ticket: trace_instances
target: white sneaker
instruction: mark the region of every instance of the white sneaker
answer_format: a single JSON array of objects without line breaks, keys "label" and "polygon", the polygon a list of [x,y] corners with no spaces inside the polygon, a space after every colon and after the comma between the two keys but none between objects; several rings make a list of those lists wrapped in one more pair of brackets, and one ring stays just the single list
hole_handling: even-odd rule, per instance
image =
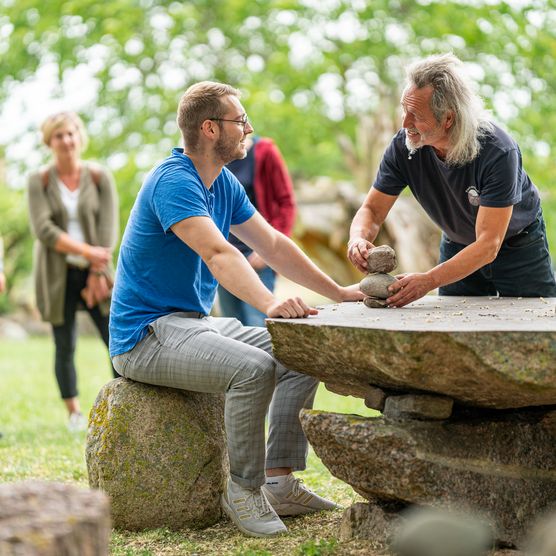
[{"label": "white sneaker", "polygon": [[331,501],[321,497],[304,486],[302,479],[296,479],[293,474],[289,474],[284,484],[280,485],[267,484],[263,485],[262,489],[268,500],[279,516],[292,516],[327,510],[339,509],[342,507]]},{"label": "white sneaker", "polygon": [[221,503],[223,510],[242,532],[249,536],[258,537],[264,537],[278,535],[287,532],[286,527],[269,504],[260,488],[248,489],[236,484],[229,479],[225,491],[222,496]]},{"label": "white sneaker", "polygon": [[81,412],[74,412],[70,414],[69,419],[67,426],[70,432],[78,432],[83,431],[87,429],[87,422],[84,416]]}]

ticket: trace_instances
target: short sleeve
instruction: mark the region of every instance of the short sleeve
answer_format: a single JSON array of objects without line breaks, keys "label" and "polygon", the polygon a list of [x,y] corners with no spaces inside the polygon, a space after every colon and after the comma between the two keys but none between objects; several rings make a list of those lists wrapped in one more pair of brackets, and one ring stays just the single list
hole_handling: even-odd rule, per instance
[{"label": "short sleeve", "polygon": [[153,211],[165,232],[178,222],[191,217],[202,216],[210,217],[210,193],[200,181],[188,176],[184,178],[184,171],[180,172],[175,169],[167,169],[159,178],[154,188],[151,200]]},{"label": "short sleeve", "polygon": [[490,207],[505,207],[515,205],[521,201],[520,175],[519,175],[521,166],[520,161],[520,155],[518,149],[511,149],[506,151],[500,151],[485,158],[487,161],[480,177],[479,187],[480,191],[480,202],[481,206]]},{"label": "short sleeve", "polygon": [[390,195],[398,196],[407,185],[406,180],[404,180],[403,174],[399,162],[401,155],[397,144],[399,140],[399,134],[395,136],[386,150],[381,162],[379,168],[373,187],[383,193]]}]

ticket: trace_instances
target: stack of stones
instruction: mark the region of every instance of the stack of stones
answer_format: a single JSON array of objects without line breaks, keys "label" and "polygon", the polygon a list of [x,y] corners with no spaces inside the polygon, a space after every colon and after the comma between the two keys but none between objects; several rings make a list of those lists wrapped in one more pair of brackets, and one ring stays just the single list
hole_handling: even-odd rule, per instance
[{"label": "stack of stones", "polygon": [[367,296],[364,300],[364,304],[370,308],[382,308],[387,307],[386,299],[392,294],[387,290],[391,284],[397,281],[395,277],[389,274],[397,265],[396,255],[394,250],[390,247],[385,245],[374,248],[370,251],[367,260],[367,266],[369,274],[360,282],[360,290]]}]

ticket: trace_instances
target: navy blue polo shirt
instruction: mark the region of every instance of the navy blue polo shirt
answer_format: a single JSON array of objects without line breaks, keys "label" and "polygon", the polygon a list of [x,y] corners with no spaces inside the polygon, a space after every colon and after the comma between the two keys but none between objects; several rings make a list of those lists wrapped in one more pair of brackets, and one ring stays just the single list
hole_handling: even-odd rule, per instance
[{"label": "navy blue polo shirt", "polygon": [[479,206],[492,207],[503,207],[514,206],[506,237],[516,235],[535,220],[540,207],[539,193],[522,167],[522,157],[517,143],[501,128],[494,126],[493,131],[480,139],[481,148],[478,157],[464,166],[450,166],[440,159],[431,146],[425,146],[410,154],[405,142],[405,130],[401,129],[393,138],[384,155],[373,187],[385,194],[398,196],[408,186],[418,202],[449,239],[461,244],[467,245],[476,241],[475,226]]}]

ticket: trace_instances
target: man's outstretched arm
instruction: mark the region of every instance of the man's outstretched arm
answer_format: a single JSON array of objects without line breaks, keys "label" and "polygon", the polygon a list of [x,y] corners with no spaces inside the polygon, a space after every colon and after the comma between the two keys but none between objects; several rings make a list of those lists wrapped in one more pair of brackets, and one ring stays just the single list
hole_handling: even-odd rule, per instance
[{"label": "man's outstretched arm", "polygon": [[[236,296],[271,317],[296,318],[318,313],[315,309],[311,308],[299,297],[294,297],[279,301],[264,285],[241,253],[227,241],[211,219],[207,217],[192,217],[181,221],[172,226],[172,230],[177,236],[200,256],[216,279],[229,291]],[[259,216],[266,226],[271,227]]]},{"label": "man's outstretched arm", "polygon": [[373,242],[377,237],[380,227],[385,219],[396,200],[397,196],[385,194],[372,187],[369,192],[363,204],[357,212],[352,222],[350,229],[350,239],[348,243],[348,258],[359,270],[365,273],[367,272],[367,258],[369,250],[374,247]]},{"label": "man's outstretched arm", "polygon": [[339,286],[336,282],[318,268],[291,239],[273,228],[265,221],[259,213],[255,213],[251,218],[242,224],[233,227],[233,233],[260,255],[267,264],[276,271],[294,282],[337,302],[346,301],[355,301],[364,298],[363,294],[355,286],[345,287]]},{"label": "man's outstretched arm", "polygon": [[425,273],[412,273],[399,276],[399,280],[390,287],[392,294],[387,300],[388,304],[397,307],[402,307],[422,297],[435,288],[455,282],[466,277],[495,259],[504,239],[513,211],[513,206],[498,208],[480,207],[477,216],[475,229],[476,233],[476,240],[463,249],[452,258],[436,266]]}]

